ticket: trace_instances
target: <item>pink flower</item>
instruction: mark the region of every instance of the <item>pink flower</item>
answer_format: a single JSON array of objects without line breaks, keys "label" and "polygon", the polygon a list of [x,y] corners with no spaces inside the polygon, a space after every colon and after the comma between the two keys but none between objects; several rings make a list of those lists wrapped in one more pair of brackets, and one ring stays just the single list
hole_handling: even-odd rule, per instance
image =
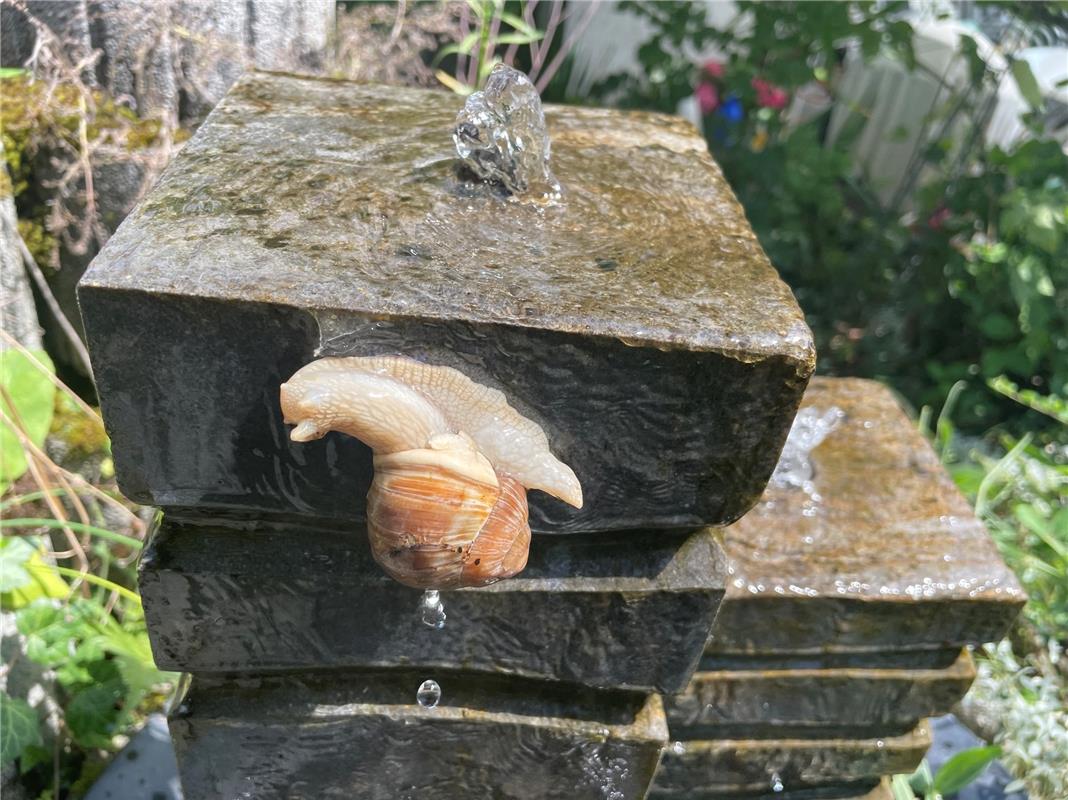
[{"label": "pink flower", "polygon": [[717,79],[722,78],[724,74],[724,66],[722,62],[713,59],[706,61],[703,65],[703,70],[708,76]]},{"label": "pink flower", "polygon": [[934,230],[938,230],[942,229],[945,223],[950,218],[951,213],[948,208],[941,206],[931,214],[927,221],[928,226]]},{"label": "pink flower", "polygon": [[784,108],[787,104],[789,97],[788,93],[783,89],[772,84],[760,78],[753,78],[751,82],[752,87],[756,90],[757,96],[757,102],[760,106],[777,110]]},{"label": "pink flower", "polygon": [[695,90],[695,95],[702,114],[709,114],[716,110],[719,105],[719,98],[717,89],[712,84],[706,83],[700,83]]}]

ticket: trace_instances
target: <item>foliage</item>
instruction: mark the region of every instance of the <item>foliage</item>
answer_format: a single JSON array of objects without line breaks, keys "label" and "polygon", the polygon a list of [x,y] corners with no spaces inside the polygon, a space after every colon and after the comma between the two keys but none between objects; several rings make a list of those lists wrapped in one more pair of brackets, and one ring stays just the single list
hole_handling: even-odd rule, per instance
[{"label": "foliage", "polygon": [[998,431],[988,440],[965,439],[958,434],[951,421],[962,384],[949,395],[932,436],[958,486],[974,503],[976,514],[986,523],[1001,553],[1029,595],[1021,627],[1014,639],[1018,655],[1009,640],[982,648],[977,659],[978,677],[965,702],[965,708],[1002,750],[1002,763],[1025,784],[1034,800],[1051,800],[1068,795],[1068,686],[1065,681],[1062,650],[1068,634],[1068,425],[1063,419],[1064,398],[1021,391],[1005,379],[991,380],[991,388],[1058,421],[1059,426],[1044,434],[1028,433],[1019,439]]},{"label": "foliage", "polygon": [[[555,76],[561,73],[571,49],[590,22],[597,7],[597,2],[569,3],[562,0],[540,3],[536,0],[509,2],[505,0],[466,0],[461,19],[461,30],[456,41],[438,50],[433,62],[437,79],[456,93],[466,96],[482,86],[496,63],[504,63],[524,71],[540,92],[544,93]],[[572,14],[580,14],[570,35],[566,39],[556,35],[563,30],[563,24]],[[453,71],[443,68],[447,61],[452,63]]]},{"label": "foliage", "polygon": [[[957,484],[974,503],[977,516],[986,524],[1006,561],[1021,581],[1030,596],[1024,614],[1040,635],[1049,638],[1068,639],[1068,435],[1068,425],[1062,422],[1059,429],[1043,442],[1032,432],[1017,440],[1009,434],[995,434],[992,451],[990,441],[980,441],[965,445],[955,435],[944,409],[938,435],[944,458]],[[1028,396],[1027,400],[1044,408],[1062,406],[1064,401],[1058,397],[1036,398]],[[1005,381],[995,381],[994,385],[1004,387]]]},{"label": "foliage", "polygon": [[933,775],[925,759],[911,776],[895,775],[892,780],[891,787],[894,800],[913,800],[918,797],[927,800],[941,800],[945,796],[954,794],[969,785],[981,776],[990,763],[1001,755],[1001,749],[995,745],[968,749],[957,753],[943,764],[938,773]]},{"label": "foliage", "polygon": [[[43,444],[52,420],[55,389],[47,374],[54,372],[51,360],[43,351],[25,354],[13,349],[0,350],[0,412],[5,420],[17,421],[25,435],[38,447]],[[17,432],[10,424],[0,424],[0,494],[13,482],[24,474],[29,467]]]},{"label": "foliage", "polygon": [[1018,778],[1032,800],[1061,800],[1068,795],[1068,687],[1063,676],[1065,654],[1055,641],[1048,642],[1044,650],[1024,656],[1015,654],[1009,640],[985,646],[977,654],[977,678],[964,702],[966,711],[977,723],[995,730],[995,739],[1002,748],[1001,760],[1009,771]]},{"label": "foliage", "polygon": [[[905,3],[739,3],[736,20],[719,30],[708,25],[702,4],[629,2],[623,5],[652,24],[652,34],[639,50],[642,73],[611,76],[594,91],[603,102],[670,111],[692,95],[700,108],[706,137],[770,258],[794,289],[816,336],[821,372],[888,378],[917,405],[939,403],[957,381],[968,381],[957,407],[957,424],[973,433],[1007,420],[1018,431],[1036,419],[1018,405],[989,394],[984,382],[1004,374],[1015,383],[1064,394],[1068,385],[1068,284],[1063,275],[1068,256],[1068,158],[1054,141],[1029,140],[1007,152],[982,147],[978,99],[1001,79],[1013,79],[1034,102],[1034,79],[1024,61],[1010,59],[1009,76],[996,75],[980,60],[974,41],[964,38],[961,48],[971,67],[970,86],[924,119],[929,144],[909,167],[899,192],[885,202],[853,160],[853,144],[865,121],[863,112],[849,114],[843,129],[830,136],[830,110],[807,120],[788,111],[799,90],[833,105],[845,53],[854,52],[862,59],[893,59],[915,69],[911,27],[900,15]],[[718,58],[695,65],[692,53],[719,52]],[[950,137],[953,123],[964,118],[972,125]]]},{"label": "foliage", "polygon": [[[17,347],[3,352],[5,366],[3,431],[6,449],[13,442],[23,469],[12,474],[0,498],[0,606],[13,615],[20,646],[5,648],[3,669],[9,673],[21,658],[37,665],[45,697],[0,695],[0,755],[5,763],[16,761],[23,785],[34,793],[55,798],[84,791],[123,741],[123,734],[161,703],[173,677],[154,668],[132,564],[142,546],[145,525],[132,509],[120,501],[110,478],[107,438],[99,417],[52,375],[50,361]],[[96,484],[54,462],[45,449],[96,466]]]}]

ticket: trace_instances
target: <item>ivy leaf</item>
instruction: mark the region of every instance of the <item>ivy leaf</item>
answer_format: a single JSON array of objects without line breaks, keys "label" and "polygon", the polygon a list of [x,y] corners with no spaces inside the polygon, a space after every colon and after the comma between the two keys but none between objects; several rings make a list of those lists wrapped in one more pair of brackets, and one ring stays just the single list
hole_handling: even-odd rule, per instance
[{"label": "ivy leaf", "polygon": [[42,739],[37,712],[24,700],[12,698],[5,693],[0,693],[0,763],[7,764],[17,759],[24,749],[29,746],[42,744]]},{"label": "ivy leaf", "polygon": [[988,746],[969,749],[956,754],[941,767],[934,779],[933,789],[943,795],[952,794],[967,786],[980,776],[990,763],[1002,754],[999,746]]},{"label": "ivy leaf", "polygon": [[[51,424],[56,389],[44,372],[54,373],[54,367],[50,359],[44,351],[33,352],[29,356],[15,349],[5,349],[0,352],[0,383],[11,398],[14,409],[9,408],[7,400],[0,396],[0,407],[9,419],[21,421],[30,440],[39,446],[43,443]],[[27,465],[22,445],[15,431],[4,423],[0,423],[0,492],[26,471]]]},{"label": "ivy leaf", "polygon": [[90,686],[76,693],[65,710],[65,721],[74,739],[82,746],[108,748],[115,731],[115,727],[119,712],[116,704],[123,696],[121,681],[110,681],[103,684]]}]

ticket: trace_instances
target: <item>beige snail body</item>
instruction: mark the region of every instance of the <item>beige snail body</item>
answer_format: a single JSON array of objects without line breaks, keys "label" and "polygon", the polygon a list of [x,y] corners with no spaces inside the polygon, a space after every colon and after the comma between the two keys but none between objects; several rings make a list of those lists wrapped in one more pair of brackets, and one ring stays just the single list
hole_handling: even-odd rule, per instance
[{"label": "beige snail body", "polygon": [[392,578],[418,589],[445,589],[484,585],[513,576],[525,568],[530,540],[526,488],[539,488],[578,508],[582,506],[581,486],[572,470],[552,455],[544,430],[511,407],[501,392],[475,382],[452,368],[428,365],[404,357],[325,358],[301,368],[281,388],[282,414],[294,441],[309,441],[336,430],[362,440],[374,450],[374,476],[367,501],[367,526],[373,557]]}]

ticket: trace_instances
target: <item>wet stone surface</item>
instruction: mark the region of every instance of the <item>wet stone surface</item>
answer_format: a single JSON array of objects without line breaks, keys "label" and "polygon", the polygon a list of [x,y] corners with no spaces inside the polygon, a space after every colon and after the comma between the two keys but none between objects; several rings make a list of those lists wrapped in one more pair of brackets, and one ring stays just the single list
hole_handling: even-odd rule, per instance
[{"label": "wet stone surface", "polygon": [[127,497],[153,505],[361,521],[372,467],[368,448],[336,433],[307,446],[288,442],[278,407],[278,385],[318,355],[398,354],[452,367],[505,392],[512,404],[546,429],[553,451],[579,474],[587,503],[580,512],[535,491],[531,496],[531,524],[536,532],[579,532],[728,523],[752,507],[766,484],[815,362],[812,339],[793,297],[771,267],[699,134],[673,117],[580,108],[546,108],[555,175],[563,187],[561,201],[545,208],[508,200],[489,187],[458,178],[451,134],[460,103],[450,94],[252,72],[239,81],[104,248],[81,283],[80,298],[120,485]]},{"label": "wet stone surface", "polygon": [[170,720],[186,800],[215,800],[222,797],[254,797],[258,800],[315,800],[326,797],[358,797],[370,800],[451,800],[455,798],[507,797],[516,800],[618,800],[645,796],[667,731],[658,696],[557,688],[536,682],[439,674],[443,695],[434,709],[415,704],[412,687],[418,684],[419,673],[395,670],[388,672],[225,680],[195,679],[181,711]]},{"label": "wet stone surface", "polygon": [[962,698],[976,674],[970,655],[963,651],[952,665],[939,669],[910,669],[879,667],[820,667],[767,669],[699,670],[684,693],[664,698],[672,738],[682,740],[724,738],[796,736],[810,738],[846,737],[867,738],[902,734],[914,728],[922,719],[946,712]]},{"label": "wet stone surface", "polygon": [[535,537],[527,569],[517,577],[489,587],[440,593],[448,620],[442,630],[423,623],[422,593],[391,580],[373,563],[363,530],[314,530],[283,525],[241,528],[171,522],[165,516],[141,563],[140,586],[156,663],[162,668],[199,673],[403,665],[514,674],[596,686],[675,692],[682,690],[696,668],[724,591],[727,564],[712,532],[665,532]]},{"label": "wet stone surface", "polygon": [[727,593],[707,652],[726,661],[772,659],[785,655],[897,654],[899,666],[944,666],[946,656],[963,645],[999,640],[1026,600],[1014,576],[1003,563],[992,540],[916,428],[886,387],[869,380],[816,378],[808,388],[803,407],[825,411],[836,406],[846,414],[811,454],[811,489],[771,486],[752,512],[723,532],[724,548],[732,564]]},{"label": "wet stone surface", "polygon": [[784,798],[819,797],[863,797],[884,775],[913,772],[931,743],[926,725],[921,725],[905,735],[875,739],[812,739],[800,738],[684,741],[666,748],[649,798],[693,800],[708,797],[738,798],[780,796]]}]

